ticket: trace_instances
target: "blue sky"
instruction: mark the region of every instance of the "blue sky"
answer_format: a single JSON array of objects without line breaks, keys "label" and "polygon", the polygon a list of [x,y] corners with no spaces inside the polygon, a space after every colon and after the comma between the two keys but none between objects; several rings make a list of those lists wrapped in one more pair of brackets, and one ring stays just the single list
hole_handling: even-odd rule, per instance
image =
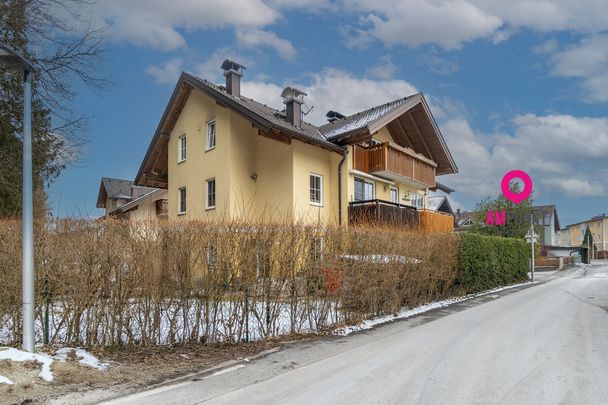
[{"label": "blue sky", "polygon": [[98,215],[95,203],[101,176],[133,179],[181,70],[221,83],[220,63],[230,57],[247,66],[243,80],[243,94],[280,108],[280,90],[287,84],[306,89],[308,105],[315,107],[306,119],[319,124],[329,108],[348,114],[421,90],[426,96],[460,170],[456,175],[443,176],[438,179],[457,190],[451,197],[456,205],[470,210],[482,197],[498,194],[501,175],[515,168],[531,173],[538,204],[556,203],[562,226],[606,211],[608,188],[608,117],[608,2],[536,1],[461,0],[455,1],[405,0],[398,2],[380,2],[369,0],[313,0],[306,2],[290,0],[181,1],[141,0],[103,0],[88,10],[98,24],[105,27],[109,54],[99,71],[113,79],[114,85],[99,95],[82,86],[74,105],[78,112],[90,116],[82,158],[67,169],[49,189],[51,206],[58,216]]}]

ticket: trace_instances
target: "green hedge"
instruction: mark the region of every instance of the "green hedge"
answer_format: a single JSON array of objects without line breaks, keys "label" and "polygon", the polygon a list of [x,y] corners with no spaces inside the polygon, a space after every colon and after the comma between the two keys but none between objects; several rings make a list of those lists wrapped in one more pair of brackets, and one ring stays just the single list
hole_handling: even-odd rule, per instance
[{"label": "green hedge", "polygon": [[459,244],[459,274],[458,281],[468,294],[528,280],[528,270],[530,250],[529,245],[522,239],[477,235],[472,233],[461,233]]}]

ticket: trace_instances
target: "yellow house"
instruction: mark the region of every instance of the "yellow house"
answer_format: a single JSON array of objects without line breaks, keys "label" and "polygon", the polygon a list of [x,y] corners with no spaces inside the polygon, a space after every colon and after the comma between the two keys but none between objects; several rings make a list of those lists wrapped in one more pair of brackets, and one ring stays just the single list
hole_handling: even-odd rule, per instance
[{"label": "yellow house", "polygon": [[608,216],[602,214],[582,222],[569,225],[564,229],[561,230],[562,235],[567,235],[567,238],[562,236],[562,242],[566,242],[568,246],[581,246],[583,242],[585,232],[588,226],[592,235],[594,244],[597,250],[603,251],[607,250],[608,246],[607,240],[608,234]]},{"label": "yellow house", "polygon": [[168,217],[172,219],[251,218],[302,221],[306,223],[345,224],[365,220],[410,224],[419,222],[419,211],[427,209],[429,190],[437,189],[436,176],[457,172],[456,166],[423,95],[419,93],[380,105],[347,117],[333,111],[328,112],[329,123],[318,127],[303,120],[301,107],[306,93],[288,86],[282,93],[286,110],[280,111],[246,97],[239,92],[243,68],[238,63],[227,60],[222,65],[226,79],[226,86],[220,86],[186,73],[182,73],[155,133],[135,179],[136,185],[166,189],[168,193]]}]

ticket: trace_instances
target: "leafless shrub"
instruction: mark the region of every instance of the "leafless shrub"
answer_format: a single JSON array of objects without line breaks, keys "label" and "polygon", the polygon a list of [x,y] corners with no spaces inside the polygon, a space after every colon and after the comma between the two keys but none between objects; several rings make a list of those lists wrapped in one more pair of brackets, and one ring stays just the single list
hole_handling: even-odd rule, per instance
[{"label": "leafless shrub", "polygon": [[[184,222],[68,221],[40,223],[36,226],[37,331],[40,342],[47,331],[50,343],[87,346],[156,345],[184,343],[253,340],[286,334],[329,330],[337,325],[352,323],[370,316],[392,313],[405,306],[412,306],[451,295],[457,275],[457,238],[450,234],[434,235],[391,228],[354,227],[317,227],[291,223],[260,224],[249,221]],[[13,219],[0,222],[0,342],[7,343],[19,340],[20,310],[21,224]],[[48,312],[48,332],[44,324]]]}]

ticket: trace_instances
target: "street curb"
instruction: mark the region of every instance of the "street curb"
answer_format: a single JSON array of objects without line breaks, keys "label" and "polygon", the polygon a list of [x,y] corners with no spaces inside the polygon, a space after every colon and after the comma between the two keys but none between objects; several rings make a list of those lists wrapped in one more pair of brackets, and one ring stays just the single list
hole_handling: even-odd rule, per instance
[{"label": "street curb", "polygon": [[157,389],[194,381],[198,381],[214,374],[239,365],[244,365],[249,363],[254,360],[261,359],[281,350],[281,347],[276,347],[262,351],[252,356],[233,360],[229,360],[207,369],[167,380],[141,388],[136,389],[126,394],[121,394],[105,398],[97,403],[102,404],[109,404],[116,400],[125,399],[139,394]]}]

